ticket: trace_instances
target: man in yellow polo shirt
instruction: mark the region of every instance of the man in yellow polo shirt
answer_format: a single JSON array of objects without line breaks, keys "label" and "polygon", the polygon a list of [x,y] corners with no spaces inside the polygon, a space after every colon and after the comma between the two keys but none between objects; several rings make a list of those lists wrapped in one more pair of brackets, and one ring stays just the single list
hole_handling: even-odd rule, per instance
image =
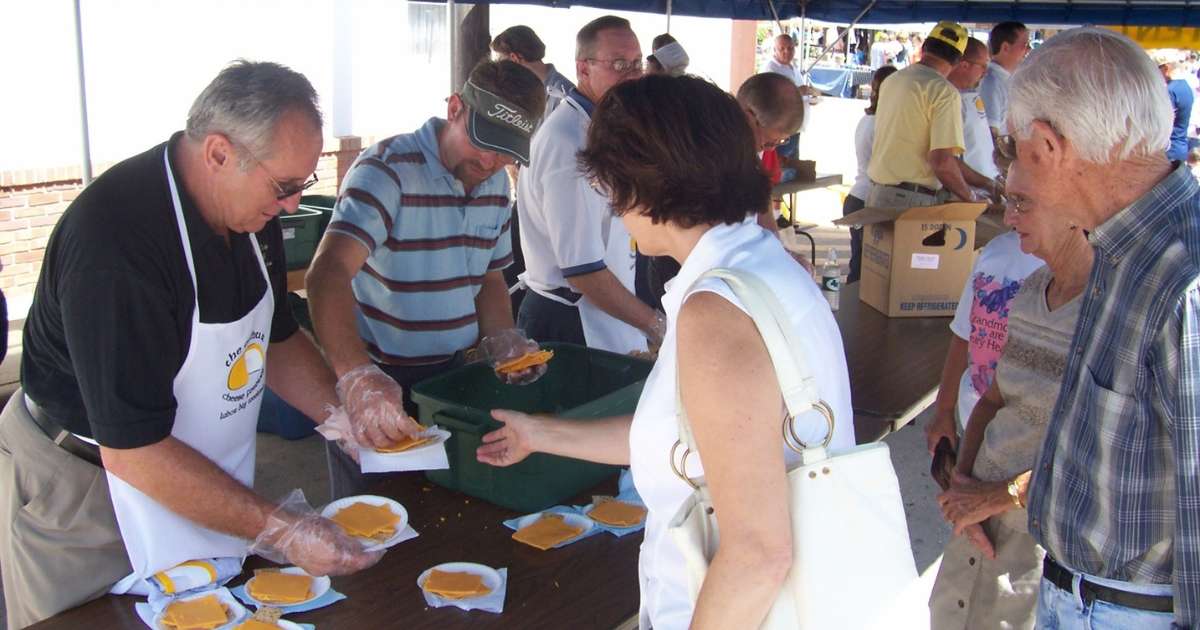
[{"label": "man in yellow polo shirt", "polygon": [[865,204],[870,207],[903,208],[943,203],[953,197],[970,201],[980,200],[970,186],[989,188],[993,182],[963,168],[958,156],[965,151],[959,92],[946,78],[965,50],[969,36],[965,28],[955,22],[943,21],[936,25],[924,42],[920,61],[893,74],[882,83],[876,113],[876,127],[868,175],[872,184]]}]

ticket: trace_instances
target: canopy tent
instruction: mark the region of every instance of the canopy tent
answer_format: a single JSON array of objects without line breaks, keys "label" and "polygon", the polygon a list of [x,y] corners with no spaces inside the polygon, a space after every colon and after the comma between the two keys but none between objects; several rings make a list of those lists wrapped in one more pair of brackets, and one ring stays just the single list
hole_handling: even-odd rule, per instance
[{"label": "canopy tent", "polygon": [[[1080,25],[1085,24],[1180,27],[1200,25],[1200,0],[1037,0],[1028,2],[964,0],[877,0],[859,22],[867,24],[929,22],[944,20],[990,23],[1015,19],[1030,24]],[[492,4],[534,4],[556,7],[585,6],[604,9],[754,20],[788,19],[802,16],[832,22],[851,23],[871,0],[762,0],[487,0]],[[456,0],[461,3],[482,3],[484,0]]]}]

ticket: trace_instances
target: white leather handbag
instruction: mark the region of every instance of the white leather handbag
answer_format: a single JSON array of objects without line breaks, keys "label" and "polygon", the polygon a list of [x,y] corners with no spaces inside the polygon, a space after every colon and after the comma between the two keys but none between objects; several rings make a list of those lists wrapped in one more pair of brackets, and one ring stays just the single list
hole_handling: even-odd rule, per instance
[{"label": "white leather handbag", "polygon": [[[914,591],[917,576],[899,486],[886,444],[874,443],[841,450],[827,450],[835,422],[831,408],[819,398],[816,381],[806,362],[791,349],[798,348],[783,307],[765,282],[751,274],[728,269],[713,269],[699,279],[714,277],[723,280],[751,314],[770,354],[788,412],[782,426],[783,442],[800,455],[800,462],[788,471],[793,563],[785,582],[761,627],[775,629],[829,630],[871,628],[907,628],[929,619],[925,598]],[[679,438],[670,455],[672,467],[680,478],[695,489],[668,525],[669,533],[685,557],[691,598],[695,601],[719,544],[719,513],[714,512],[707,485],[686,475],[687,455],[698,452],[676,385]],[[822,445],[808,446],[796,438],[793,419],[818,412],[828,424],[829,434]]]}]

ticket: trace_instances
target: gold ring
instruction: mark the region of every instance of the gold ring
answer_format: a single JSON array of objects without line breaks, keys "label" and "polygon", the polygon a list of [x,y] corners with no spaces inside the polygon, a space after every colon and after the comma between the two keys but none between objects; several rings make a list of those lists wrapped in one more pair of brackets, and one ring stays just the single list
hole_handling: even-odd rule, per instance
[{"label": "gold ring", "polygon": [[[800,440],[795,431],[794,420],[794,416],[788,415],[783,422],[783,430],[785,443],[794,451],[798,453],[809,447],[804,441]],[[833,412],[830,406],[822,399],[812,403],[812,409],[818,412],[825,417],[827,425],[827,434],[821,445],[823,448],[828,447],[832,439],[834,427],[834,421]]]}]

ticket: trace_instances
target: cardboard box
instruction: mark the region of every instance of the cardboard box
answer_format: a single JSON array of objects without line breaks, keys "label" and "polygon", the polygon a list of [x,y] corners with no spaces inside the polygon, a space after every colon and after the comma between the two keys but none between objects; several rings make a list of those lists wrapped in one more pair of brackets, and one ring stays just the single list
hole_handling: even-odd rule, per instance
[{"label": "cardboard box", "polygon": [[982,203],[951,203],[937,206],[917,207],[901,210],[865,208],[834,222],[839,225],[864,227],[862,265],[859,291],[860,299],[890,317],[952,316],[974,260],[976,220],[987,207]]}]

